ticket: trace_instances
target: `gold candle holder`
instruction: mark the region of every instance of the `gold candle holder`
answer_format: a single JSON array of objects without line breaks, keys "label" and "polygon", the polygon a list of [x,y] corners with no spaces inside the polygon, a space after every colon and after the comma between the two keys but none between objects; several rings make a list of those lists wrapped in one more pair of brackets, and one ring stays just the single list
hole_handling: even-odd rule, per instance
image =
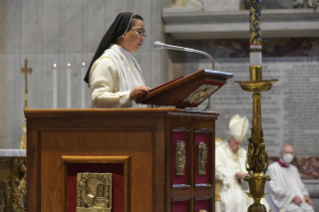
[{"label": "gold candle holder", "polygon": [[273,83],[279,81],[275,79],[269,80],[263,80],[262,75],[262,65],[251,65],[254,64],[261,64],[261,42],[262,44],[261,35],[261,31],[260,27],[261,23],[261,0],[250,0],[250,48],[251,56],[250,77],[250,81],[234,81],[238,83],[244,91],[253,92],[252,99],[253,97],[253,116],[251,132],[251,137],[247,139],[249,143],[248,147],[246,163],[246,170],[248,171],[248,175],[243,179],[249,183],[249,192],[246,194],[253,199],[254,203],[248,207],[248,212],[266,212],[265,206],[260,203],[261,199],[267,195],[264,192],[266,182],[271,180],[269,176],[265,174],[268,167],[268,155],[265,149],[265,144],[263,136],[261,108],[261,92],[269,91],[272,87]]},{"label": "gold candle holder", "polygon": [[262,123],[261,108],[261,91],[269,91],[272,87],[273,83],[279,81],[274,79],[270,80],[262,80],[262,67],[250,66],[250,81],[235,81],[235,83],[238,83],[244,91],[253,92],[252,99],[253,97],[253,118],[251,132],[251,137],[247,139],[249,143],[248,147],[246,163],[246,168],[249,173],[243,180],[248,181],[249,189],[248,196],[252,198],[255,202],[248,208],[248,212],[266,212],[266,209],[264,205],[260,204],[260,200],[265,196],[264,191],[266,180],[269,181],[271,180],[269,176],[265,174],[267,170],[268,166],[268,155],[265,149],[265,145],[263,135]]}]

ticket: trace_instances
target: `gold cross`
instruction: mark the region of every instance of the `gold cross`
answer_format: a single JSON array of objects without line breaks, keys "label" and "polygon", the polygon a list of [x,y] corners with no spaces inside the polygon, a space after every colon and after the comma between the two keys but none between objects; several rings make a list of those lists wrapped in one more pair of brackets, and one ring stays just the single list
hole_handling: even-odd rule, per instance
[{"label": "gold cross", "polygon": [[27,74],[29,73],[31,76],[32,70],[31,68],[27,68],[28,61],[26,57],[25,61],[25,65],[24,69],[22,66],[21,69],[21,74],[24,74],[25,76],[25,95],[26,93],[25,100],[25,109],[27,109],[28,108],[27,103],[27,96],[28,92],[27,85]]}]

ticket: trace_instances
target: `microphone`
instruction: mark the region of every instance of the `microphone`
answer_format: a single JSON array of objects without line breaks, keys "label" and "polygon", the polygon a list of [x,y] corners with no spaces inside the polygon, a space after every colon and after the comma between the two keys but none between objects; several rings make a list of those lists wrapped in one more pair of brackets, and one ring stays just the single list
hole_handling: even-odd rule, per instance
[{"label": "microphone", "polygon": [[159,50],[165,49],[181,51],[190,52],[201,54],[207,57],[211,60],[212,64],[212,70],[214,70],[214,67],[215,65],[213,57],[207,53],[199,50],[188,48],[177,46],[170,45],[157,41],[155,41],[154,44],[154,48],[158,49]]}]

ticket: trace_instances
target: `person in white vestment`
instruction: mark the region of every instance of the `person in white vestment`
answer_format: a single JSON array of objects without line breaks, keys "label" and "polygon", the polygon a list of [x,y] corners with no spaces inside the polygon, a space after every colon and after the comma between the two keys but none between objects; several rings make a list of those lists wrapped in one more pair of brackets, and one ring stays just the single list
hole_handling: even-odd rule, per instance
[{"label": "person in white vestment", "polygon": [[[229,126],[229,135],[227,141],[223,141],[219,146],[217,146],[215,151],[216,155],[215,170],[217,175],[222,176],[222,183],[220,193],[221,211],[226,212],[246,212],[248,208],[253,202],[248,196],[245,192],[248,191],[248,183],[242,179],[248,174],[245,165],[246,159],[246,155],[247,151],[241,147],[244,138],[249,127],[249,120],[245,117],[241,117],[237,114],[230,119]],[[268,205],[265,200],[262,199],[261,203],[268,209]]]},{"label": "person in white vestment", "polygon": [[285,144],[282,149],[279,160],[269,165],[268,170],[266,174],[271,177],[271,181],[266,183],[266,191],[268,194],[266,197],[270,208],[275,212],[314,212],[310,198],[308,192],[305,187],[301,180],[300,175],[296,167],[293,165],[291,163],[294,157],[294,150],[293,146],[289,144]]},{"label": "person in white vestment", "polygon": [[243,139],[245,136],[249,126],[249,120],[245,117],[241,117],[237,114],[230,119],[229,126],[229,136],[227,140],[222,142],[215,150],[216,154],[215,170],[218,174],[222,176],[222,183],[221,187],[220,196],[221,208],[223,212],[242,212],[247,211],[248,205],[247,207],[246,195],[243,190],[247,189],[247,183],[243,179],[247,173],[245,168],[246,152],[241,146]]},{"label": "person in white vestment", "polygon": [[88,71],[84,80],[89,84],[91,92],[92,102],[92,107],[97,108],[113,108],[136,107],[147,107],[144,105],[137,105],[134,100],[148,93],[150,89],[145,86],[144,79],[140,66],[131,53],[139,50],[143,43],[146,36],[144,23],[142,17],[136,14],[126,12],[119,14],[103,38],[89,67]]}]

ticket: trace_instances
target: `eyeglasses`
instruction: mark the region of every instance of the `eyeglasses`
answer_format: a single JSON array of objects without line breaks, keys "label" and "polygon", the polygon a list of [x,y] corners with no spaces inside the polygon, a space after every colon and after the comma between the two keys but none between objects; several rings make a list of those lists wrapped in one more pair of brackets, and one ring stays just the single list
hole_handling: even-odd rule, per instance
[{"label": "eyeglasses", "polygon": [[138,33],[140,37],[145,39],[147,36],[144,32],[141,32],[137,30],[131,28],[129,29]]}]

